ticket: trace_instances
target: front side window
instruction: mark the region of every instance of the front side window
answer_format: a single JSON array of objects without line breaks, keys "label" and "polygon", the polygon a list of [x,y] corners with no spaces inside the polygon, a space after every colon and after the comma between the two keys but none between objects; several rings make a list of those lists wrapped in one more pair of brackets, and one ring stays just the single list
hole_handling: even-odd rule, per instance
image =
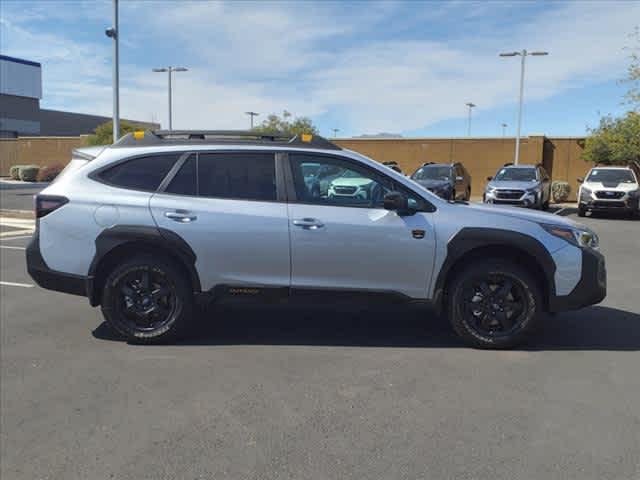
[{"label": "front side window", "polygon": [[289,157],[292,168],[295,187],[298,200],[305,203],[373,208],[382,208],[384,195],[391,190],[391,182],[374,172],[351,163],[336,158],[308,155],[299,155],[293,154]]},{"label": "front side window", "polygon": [[495,177],[495,180],[500,181],[536,181],[536,168],[501,168]]},{"label": "front side window", "polygon": [[119,187],[137,190],[150,191],[155,191],[181,154],[167,154],[165,155],[157,155],[135,158],[116,165],[101,172],[98,176],[102,181]]},{"label": "front side window", "polygon": [[256,152],[238,152],[236,153],[211,153],[199,154],[197,162],[198,192],[199,196],[235,199],[269,201],[276,201],[276,187],[275,158],[273,154]]}]

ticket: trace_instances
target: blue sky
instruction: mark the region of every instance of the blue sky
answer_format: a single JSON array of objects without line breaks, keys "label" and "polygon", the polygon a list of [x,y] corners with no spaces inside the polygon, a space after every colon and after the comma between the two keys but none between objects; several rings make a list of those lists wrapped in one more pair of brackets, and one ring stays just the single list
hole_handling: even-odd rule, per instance
[{"label": "blue sky", "polygon": [[[412,136],[466,136],[467,124],[466,101],[478,104],[473,113],[472,135],[501,136],[501,123],[508,123],[507,135],[515,133],[519,74],[518,58],[500,59],[497,53],[512,50],[549,50],[550,56],[527,58],[523,134],[580,135],[598,122],[599,114],[623,112],[621,102],[625,87],[617,82],[625,76],[630,32],[640,23],[640,2],[490,2],[455,1],[449,2],[285,2],[121,1],[120,14],[121,64],[121,116],[167,123],[166,76],[150,72],[153,67],[183,64],[190,72],[174,74],[174,128],[245,128],[248,124],[247,109],[265,114],[286,110],[311,117],[325,136],[338,127],[342,136],[389,132]],[[111,24],[111,1],[1,1],[0,6],[0,49],[2,53],[43,63],[43,107],[106,115],[111,115],[111,45],[103,30]]]}]

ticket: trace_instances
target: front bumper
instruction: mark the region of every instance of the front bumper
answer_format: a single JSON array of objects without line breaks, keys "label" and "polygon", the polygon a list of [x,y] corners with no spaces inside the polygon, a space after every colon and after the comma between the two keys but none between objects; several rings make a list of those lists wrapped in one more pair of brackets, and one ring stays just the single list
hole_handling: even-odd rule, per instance
[{"label": "front bumper", "polygon": [[49,268],[41,255],[39,243],[39,233],[37,227],[33,237],[26,249],[26,256],[27,270],[32,279],[43,288],[75,295],[86,296],[93,277],[88,277],[56,271]]},{"label": "front bumper", "polygon": [[549,310],[552,312],[574,310],[601,302],[606,297],[606,268],[604,256],[598,251],[591,249],[582,249],[582,271],[580,280],[569,295],[559,296],[552,295],[549,301]]},{"label": "front bumper", "polygon": [[584,209],[594,211],[624,211],[628,212],[637,211],[640,207],[640,199],[637,197],[630,197],[627,193],[621,199],[602,199],[593,196],[596,194],[590,194],[588,195],[582,194],[579,200],[579,206]]},{"label": "front bumper", "polygon": [[483,197],[483,202],[498,205],[511,205],[532,208],[537,206],[538,202],[538,194],[534,192],[532,193],[524,191],[523,194],[516,198],[503,198],[505,194],[501,192],[499,188],[490,192],[486,191]]}]

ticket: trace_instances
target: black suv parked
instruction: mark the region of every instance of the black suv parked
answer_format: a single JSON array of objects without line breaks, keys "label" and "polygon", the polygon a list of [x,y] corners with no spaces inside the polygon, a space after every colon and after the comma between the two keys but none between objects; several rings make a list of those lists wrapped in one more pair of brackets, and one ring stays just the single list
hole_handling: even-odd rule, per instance
[{"label": "black suv parked", "polygon": [[462,164],[458,162],[449,164],[440,164],[433,162],[428,162],[418,169],[411,175],[411,179],[415,181],[442,198],[449,200],[469,200],[471,195],[471,177],[468,172]]}]

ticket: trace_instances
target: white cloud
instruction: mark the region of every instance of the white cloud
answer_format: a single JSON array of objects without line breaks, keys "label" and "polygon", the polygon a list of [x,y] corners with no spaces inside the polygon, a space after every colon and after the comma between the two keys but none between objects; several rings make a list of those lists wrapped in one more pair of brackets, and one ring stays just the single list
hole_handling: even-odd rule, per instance
[{"label": "white cloud", "polygon": [[[247,126],[244,111],[251,109],[265,113],[286,109],[300,115],[340,115],[345,133],[416,130],[439,121],[464,115],[464,102],[471,100],[484,110],[514,103],[517,96],[519,63],[515,58],[499,59],[497,52],[524,47],[549,50],[551,56],[527,59],[527,100],[545,99],[577,86],[620,78],[624,73],[626,35],[640,16],[640,2],[571,3],[546,5],[543,15],[513,21],[519,5],[498,4],[499,8],[488,8],[483,3],[409,4],[409,8],[396,3],[368,3],[349,8],[337,3],[301,4],[282,3],[160,2],[122,2],[123,41],[139,47],[126,49],[121,70],[121,115],[139,119],[166,118],[166,76],[150,73],[150,67],[165,63],[186,63],[191,71],[174,76],[174,126],[189,128],[235,128]],[[45,98],[42,105],[108,115],[111,108],[111,52],[107,39],[88,41],[71,29],[44,29],[43,11],[51,11],[52,2],[45,2],[20,15],[2,15],[2,52],[43,62]],[[81,30],[83,15],[87,15],[93,29],[110,24],[108,4],[101,3],[93,10],[64,3],[55,8],[57,20],[67,18]],[[461,17],[479,26],[450,38],[430,32],[430,27],[443,31]],[[504,29],[481,28],[484,20],[494,26],[504,19]],[[483,32],[476,39],[472,31]]]}]

